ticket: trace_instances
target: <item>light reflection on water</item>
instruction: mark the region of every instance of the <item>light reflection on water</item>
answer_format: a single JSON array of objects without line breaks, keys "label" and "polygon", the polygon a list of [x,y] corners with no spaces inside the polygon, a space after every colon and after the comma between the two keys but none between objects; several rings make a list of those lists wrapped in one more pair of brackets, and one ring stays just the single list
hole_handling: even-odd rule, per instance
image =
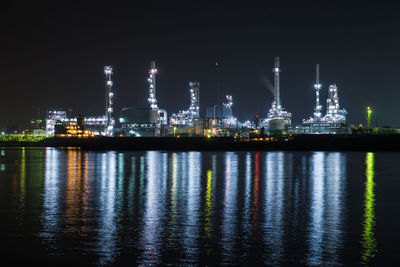
[{"label": "light reflection on water", "polygon": [[[199,263],[203,265],[219,263],[228,265],[250,263],[257,265],[275,265],[297,263],[308,265],[339,265],[350,261],[367,264],[376,256],[378,243],[374,232],[376,222],[375,213],[374,168],[375,156],[372,152],[355,154],[318,152],[309,153],[291,152],[156,152],[86,152],[78,150],[61,150],[49,148],[42,150],[23,149],[14,151],[3,150],[5,155],[19,151],[17,168],[0,158],[10,181],[1,185],[10,187],[11,199],[15,199],[18,218],[22,218],[30,207],[30,194],[37,189],[42,199],[35,204],[36,218],[26,224],[38,224],[32,234],[40,237],[41,254],[89,257],[92,264],[99,265],[127,262],[135,265],[188,264]],[[363,214],[359,240],[349,240],[350,231],[346,223],[349,218],[346,211],[349,188],[348,166],[349,154],[352,160],[358,162],[364,157],[366,166],[357,174],[366,177],[364,199],[358,210]],[[361,259],[346,258],[348,248],[361,243]],[[19,234],[20,228],[15,228],[15,234]],[[33,159],[42,161],[31,164]]]},{"label": "light reflection on water", "polygon": [[365,196],[363,227],[362,242],[361,240],[363,250],[362,253],[362,265],[370,265],[377,251],[376,250],[377,245],[374,232],[375,224],[375,194],[374,190],[375,186],[374,178],[375,174],[374,167],[375,160],[374,159],[374,153],[367,153],[365,162],[366,166]]}]

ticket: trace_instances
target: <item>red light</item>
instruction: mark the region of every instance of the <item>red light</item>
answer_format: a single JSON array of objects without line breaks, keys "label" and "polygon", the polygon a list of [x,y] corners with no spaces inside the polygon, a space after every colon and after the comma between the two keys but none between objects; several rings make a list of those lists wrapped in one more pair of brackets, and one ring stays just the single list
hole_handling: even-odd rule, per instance
[{"label": "red light", "polygon": [[258,115],[256,115],[256,118],[258,118]]}]

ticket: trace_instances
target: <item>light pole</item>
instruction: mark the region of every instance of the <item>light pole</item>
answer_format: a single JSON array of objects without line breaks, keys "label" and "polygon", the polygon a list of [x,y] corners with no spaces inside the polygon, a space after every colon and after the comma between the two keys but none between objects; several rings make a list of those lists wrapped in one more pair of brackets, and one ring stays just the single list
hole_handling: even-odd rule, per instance
[{"label": "light pole", "polygon": [[367,128],[370,129],[371,127],[371,120],[372,110],[368,105],[367,110]]}]

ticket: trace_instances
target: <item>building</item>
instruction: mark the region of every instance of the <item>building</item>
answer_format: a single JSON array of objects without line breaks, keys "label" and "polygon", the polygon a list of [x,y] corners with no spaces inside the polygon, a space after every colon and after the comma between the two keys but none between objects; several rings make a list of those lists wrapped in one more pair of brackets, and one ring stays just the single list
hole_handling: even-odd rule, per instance
[{"label": "building", "polygon": [[[151,108],[122,108],[119,119],[124,135],[129,136],[138,136],[136,137],[145,136],[160,136],[159,110]],[[167,116],[164,113],[163,116]]]},{"label": "building", "polygon": [[83,138],[94,137],[94,131],[86,128],[84,118],[80,117],[79,117],[74,121],[64,122],[58,121],[56,122],[54,130],[54,135],[57,137],[72,137]]},{"label": "building", "polygon": [[47,111],[46,122],[46,135],[51,136],[55,135],[55,131],[56,125],[66,127],[70,125],[76,124],[80,118],[84,123],[86,129],[93,132],[94,135],[100,135],[104,132],[107,127],[108,121],[107,116],[103,115],[104,116],[78,117],[73,117],[64,110],[51,110]]},{"label": "building", "polygon": [[274,99],[268,113],[267,118],[263,121],[262,125],[266,128],[269,134],[281,134],[286,132],[291,124],[291,113],[287,111],[283,108],[281,104],[280,93],[280,74],[279,76],[280,70],[279,57],[275,57],[273,70],[274,76]]}]

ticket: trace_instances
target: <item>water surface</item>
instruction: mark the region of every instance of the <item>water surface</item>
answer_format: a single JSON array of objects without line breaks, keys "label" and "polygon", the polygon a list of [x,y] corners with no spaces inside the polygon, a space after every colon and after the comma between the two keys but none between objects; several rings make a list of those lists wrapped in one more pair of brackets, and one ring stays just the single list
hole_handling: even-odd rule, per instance
[{"label": "water surface", "polygon": [[65,263],[95,265],[245,265],[395,265],[400,234],[398,230],[400,203],[400,169],[396,164],[400,159],[399,153],[325,152],[165,152],[158,151],[140,152],[88,152],[71,149],[35,148],[0,148],[0,193],[1,241],[4,252],[17,263],[45,262],[51,264]]}]

